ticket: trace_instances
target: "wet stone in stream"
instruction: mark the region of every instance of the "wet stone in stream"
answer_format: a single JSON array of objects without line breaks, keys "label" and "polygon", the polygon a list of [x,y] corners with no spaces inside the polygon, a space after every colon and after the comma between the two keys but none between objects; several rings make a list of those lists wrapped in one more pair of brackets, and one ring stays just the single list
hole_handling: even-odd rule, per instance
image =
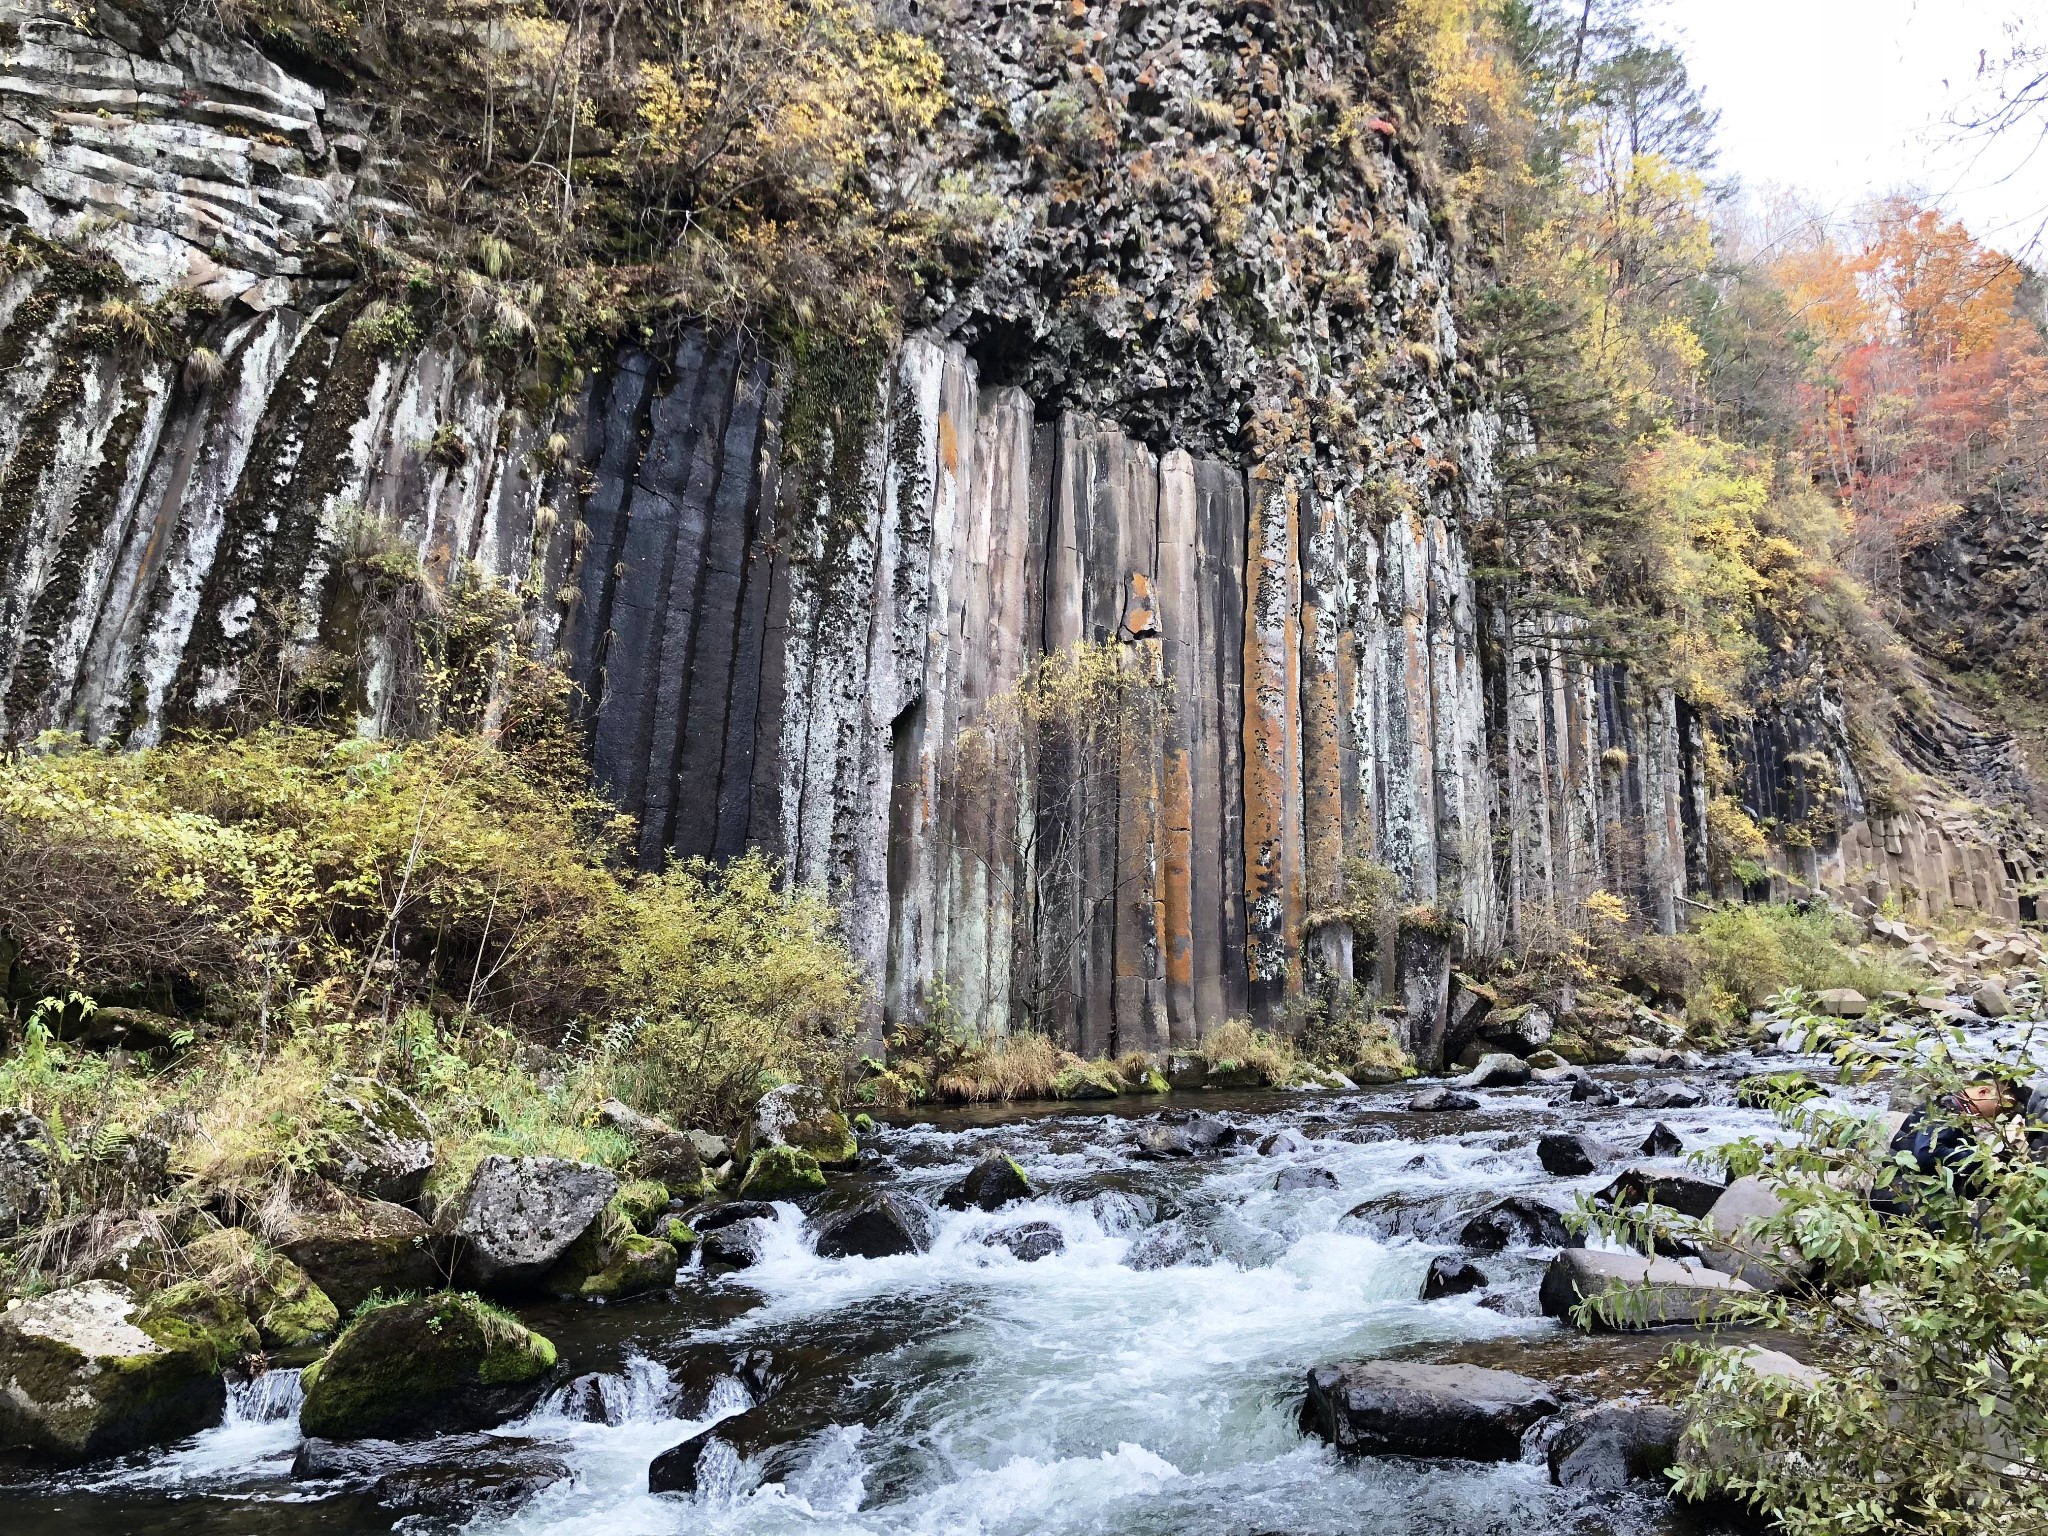
[{"label": "wet stone in stream", "polygon": [[[964,1109],[881,1127],[864,1141],[878,1156],[809,1205],[728,1203],[688,1213],[704,1244],[670,1292],[604,1306],[548,1301],[519,1314],[558,1345],[566,1377],[527,1415],[488,1434],[423,1439],[377,1472],[294,1479],[302,1445],[291,1395],[235,1397],[230,1422],[155,1453],[32,1478],[1,1493],[8,1536],[61,1536],[96,1528],[156,1536],[341,1536],[461,1525],[467,1536],[776,1536],[798,1530],[857,1536],[972,1530],[986,1536],[1243,1536],[1254,1529],[1323,1536],[1367,1530],[1421,1536],[1677,1536],[1676,1518],[1655,1479],[1595,1493],[1554,1487],[1535,1438],[1500,1461],[1433,1459],[1456,1447],[1411,1440],[1401,1456],[1339,1457],[1299,1425],[1310,1369],[1373,1361],[1472,1367],[1524,1377],[1568,1414],[1646,1387],[1675,1332],[1592,1335],[1540,1314],[1537,1301],[1561,1209],[1613,1182],[1613,1174],[1548,1172],[1536,1151],[1545,1134],[1634,1149],[1652,1132],[1655,1114],[1628,1103],[1564,1102],[1560,1084],[1474,1088],[1433,1114],[1405,1108],[1431,1085],[1333,1092],[1188,1095],[1161,1115],[1159,1100]],[[1733,1104],[1732,1082],[1757,1064],[1742,1059],[1687,1072],[1720,1088],[1685,1121],[1687,1145],[1701,1147],[1770,1129],[1769,1113]],[[887,1253],[823,1235],[875,1200],[930,1212],[926,1245]],[[1596,1068],[1593,1083],[1631,1098],[1660,1084],[1657,1068]],[[1140,1158],[1142,1136],[1175,1131],[1190,1154]],[[724,1245],[744,1251],[745,1268],[721,1267]]]}]

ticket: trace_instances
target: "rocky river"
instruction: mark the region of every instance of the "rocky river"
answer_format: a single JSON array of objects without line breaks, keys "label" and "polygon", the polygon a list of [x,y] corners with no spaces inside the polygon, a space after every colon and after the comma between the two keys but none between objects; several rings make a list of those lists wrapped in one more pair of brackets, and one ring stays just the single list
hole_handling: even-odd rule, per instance
[{"label": "rocky river", "polygon": [[[1770,1114],[1735,1104],[1735,1080],[1764,1066],[1740,1054],[1693,1070],[1594,1068],[1575,1101],[1571,1081],[1469,1090],[1472,1109],[1411,1110],[1425,1083],[1340,1092],[1217,1094],[946,1112],[877,1129],[859,1168],[805,1211],[786,1203],[748,1229],[754,1263],[706,1273],[700,1251],[669,1292],[609,1306],[550,1303],[519,1315],[558,1344],[562,1362],[536,1407],[491,1431],[400,1444],[307,1442],[299,1432],[297,1372],[279,1369],[232,1388],[226,1422],[172,1447],[60,1474],[27,1474],[0,1493],[11,1536],[460,1530],[481,1533],[1044,1533],[1661,1532],[1715,1528],[1707,1517],[1675,1508],[1653,1481],[1598,1493],[1555,1486],[1543,1450],[1557,1414],[1529,1430],[1520,1459],[1491,1462],[1342,1456],[1299,1426],[1306,1374],[1318,1364],[1375,1359],[1470,1362],[1535,1377],[1566,1408],[1661,1389],[1654,1366],[1674,1334],[1586,1335],[1541,1313],[1537,1292],[1557,1234],[1470,1219],[1517,1195],[1562,1210],[1630,1168],[1699,1174],[1690,1155],[1773,1126]],[[820,1258],[812,1247],[820,1218],[882,1188],[930,1205],[929,1250],[880,1258]],[[992,1149],[1014,1156],[1035,1192],[996,1211],[945,1209],[942,1193]],[[649,1464],[717,1420],[729,1430],[694,1459],[695,1493],[650,1493]],[[1562,1130],[1594,1138],[1595,1166],[1575,1176],[1545,1172],[1538,1138]],[[1418,1299],[1436,1258],[1475,1264],[1485,1283],[1461,1294]],[[1831,1090],[1876,1114],[1884,1090]]]}]

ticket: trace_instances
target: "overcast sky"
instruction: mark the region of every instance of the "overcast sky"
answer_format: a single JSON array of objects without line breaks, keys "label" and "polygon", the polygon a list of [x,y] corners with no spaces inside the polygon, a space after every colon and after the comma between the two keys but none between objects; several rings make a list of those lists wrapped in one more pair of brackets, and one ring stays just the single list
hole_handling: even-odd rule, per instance
[{"label": "overcast sky", "polygon": [[[1751,188],[1773,183],[1800,188],[1826,208],[1847,213],[1868,196],[1902,188],[1918,188],[1961,217],[1979,237],[2014,251],[2035,240],[2048,218],[2048,146],[1958,144],[1942,120],[1975,90],[1980,49],[1997,58],[2009,41],[2003,24],[2024,16],[2048,28],[2048,0],[1663,0],[1649,9],[1652,25],[1678,43],[1719,118],[1720,173],[1737,175]],[[2047,239],[2031,252],[2038,262]]]}]

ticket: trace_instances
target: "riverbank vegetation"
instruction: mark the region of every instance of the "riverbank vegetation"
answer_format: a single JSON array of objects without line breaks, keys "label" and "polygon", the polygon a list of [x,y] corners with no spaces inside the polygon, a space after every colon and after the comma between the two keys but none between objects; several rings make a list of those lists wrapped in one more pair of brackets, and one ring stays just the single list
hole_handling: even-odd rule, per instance
[{"label": "riverbank vegetation", "polygon": [[[1729,1170],[1758,1180],[1755,1214],[1734,1231],[1650,1205],[1611,1210],[1582,1205],[1580,1221],[1648,1253],[1707,1245],[1758,1285],[1730,1296],[1725,1321],[1771,1329],[1798,1348],[1803,1370],[1765,1370],[1741,1335],[1682,1346],[1669,1364],[1692,1398],[1673,1480],[1684,1497],[1737,1499],[1769,1514],[1780,1529],[1809,1536],[2037,1530],[2048,1524],[2048,1340],[2042,1298],[2048,1278],[2048,1167],[2034,1154],[2040,1125],[2031,1041],[1988,1056],[1953,1030],[1894,1030],[1875,1040],[1835,1026],[1821,1033],[1851,1082],[1900,1068],[1895,1096],[1926,1107],[1945,1149],[1926,1166],[1891,1150],[1888,1128],[1821,1095],[1781,1107],[1783,1132],[1720,1149]],[[1958,1109],[1964,1089],[1989,1079],[1998,1083],[2005,1105],[1987,1122]],[[1640,1294],[1590,1298],[1587,1307],[1625,1323]]]},{"label": "riverbank vegetation", "polygon": [[636,875],[622,860],[617,820],[596,796],[479,735],[392,744],[278,726],[240,737],[201,737],[125,754],[53,739],[0,765],[0,929],[9,936],[7,1050],[0,1067],[0,1104],[40,1118],[57,1157],[56,1215],[136,1197],[134,1185],[183,1178],[255,1191],[312,1177],[341,1112],[328,1090],[337,1078],[373,1078],[416,1096],[437,1140],[436,1178],[458,1181],[486,1154],[546,1152],[617,1164],[630,1147],[592,1120],[607,1098],[678,1124],[732,1129],[775,1081],[840,1084],[851,1065],[866,992],[827,904],[809,891],[780,889],[764,858]]}]

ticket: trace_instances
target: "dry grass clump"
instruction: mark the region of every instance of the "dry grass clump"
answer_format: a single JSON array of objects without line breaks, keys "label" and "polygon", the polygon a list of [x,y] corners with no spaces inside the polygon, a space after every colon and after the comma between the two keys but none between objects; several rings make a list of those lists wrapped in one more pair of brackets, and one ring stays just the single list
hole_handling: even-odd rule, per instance
[{"label": "dry grass clump", "polygon": [[1293,1042],[1289,1038],[1253,1028],[1246,1019],[1230,1019],[1203,1036],[1200,1050],[1211,1072],[1226,1073],[1245,1070],[1254,1071],[1266,1083],[1277,1086],[1291,1082],[1298,1073],[1300,1061]]},{"label": "dry grass clump", "polygon": [[1054,1081],[1062,1068],[1062,1055],[1046,1035],[1020,1032],[968,1050],[952,1067],[937,1078],[934,1089],[938,1098],[961,1103],[1011,1102],[1015,1100],[1052,1097]]}]

